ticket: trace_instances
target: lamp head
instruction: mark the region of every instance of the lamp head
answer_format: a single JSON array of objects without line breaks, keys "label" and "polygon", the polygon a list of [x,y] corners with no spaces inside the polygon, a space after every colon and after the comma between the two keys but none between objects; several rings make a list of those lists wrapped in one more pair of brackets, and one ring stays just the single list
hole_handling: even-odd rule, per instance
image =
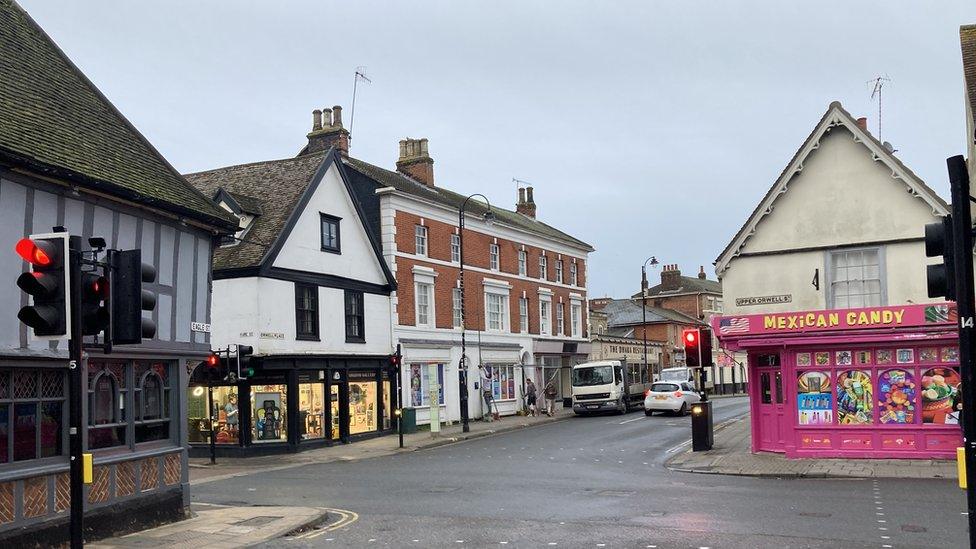
[{"label": "lamp head", "polygon": [[494,223],[495,219],[495,216],[493,212],[489,209],[483,214],[483,219],[486,224],[490,226]]}]

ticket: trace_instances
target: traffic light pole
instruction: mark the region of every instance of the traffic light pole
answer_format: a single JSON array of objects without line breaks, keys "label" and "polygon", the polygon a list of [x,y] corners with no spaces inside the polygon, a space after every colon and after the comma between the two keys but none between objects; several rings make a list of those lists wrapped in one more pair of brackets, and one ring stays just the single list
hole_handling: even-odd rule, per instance
[{"label": "traffic light pole", "polygon": [[69,446],[70,460],[69,465],[70,487],[70,529],[71,549],[77,549],[83,547],[84,516],[82,420],[82,393],[84,389],[82,370],[83,358],[81,288],[81,237],[71,236],[69,240],[68,268],[70,283],[69,293],[71,321],[71,327],[69,343]]},{"label": "traffic light pole", "polygon": [[955,156],[947,159],[952,201],[953,237],[952,241],[956,284],[955,290],[959,323],[960,364],[962,372],[962,395],[963,407],[962,418],[964,439],[965,466],[968,480],[967,499],[970,547],[976,547],[976,478],[976,405],[976,373],[973,368],[976,357],[976,328],[973,321],[976,316],[976,304],[974,300],[973,257],[973,241],[970,200],[970,183],[964,156]]}]

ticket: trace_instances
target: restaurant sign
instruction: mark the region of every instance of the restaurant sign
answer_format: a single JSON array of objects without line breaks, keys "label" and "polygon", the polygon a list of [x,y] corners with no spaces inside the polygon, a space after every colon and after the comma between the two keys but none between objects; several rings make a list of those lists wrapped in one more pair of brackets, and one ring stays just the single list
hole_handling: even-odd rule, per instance
[{"label": "restaurant sign", "polygon": [[715,332],[721,337],[733,337],[751,335],[758,335],[880,328],[929,326],[954,324],[957,319],[956,304],[945,303],[934,305],[908,305],[888,307],[880,307],[775,313],[740,316],[725,316],[713,318],[712,322]]}]

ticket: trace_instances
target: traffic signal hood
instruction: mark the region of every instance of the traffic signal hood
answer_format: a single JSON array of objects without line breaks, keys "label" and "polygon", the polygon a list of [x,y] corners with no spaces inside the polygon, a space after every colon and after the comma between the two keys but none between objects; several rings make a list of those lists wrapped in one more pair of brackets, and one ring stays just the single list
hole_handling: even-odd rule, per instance
[{"label": "traffic signal hood", "polygon": [[112,328],[112,339],[114,344],[138,344],[144,339],[150,339],[155,336],[156,326],[153,320],[143,317],[143,311],[153,311],[156,305],[156,294],[142,288],[144,283],[151,283],[155,281],[156,275],[155,267],[141,262],[141,249],[116,252],[110,256],[112,273],[111,288]]},{"label": "traffic signal hood", "polygon": [[71,328],[69,291],[70,279],[68,264],[68,235],[65,233],[36,234],[20,240],[15,246],[15,250],[21,258],[29,263],[30,271],[21,274],[17,280],[17,285],[32,298],[32,303],[20,309],[17,316],[23,323],[32,328],[36,337],[55,339],[69,337]]},{"label": "traffic signal hood", "polygon": [[686,365],[690,367],[707,366],[712,365],[712,353],[711,330],[707,328],[697,328],[693,329],[687,329],[683,331],[682,337],[685,354]]}]

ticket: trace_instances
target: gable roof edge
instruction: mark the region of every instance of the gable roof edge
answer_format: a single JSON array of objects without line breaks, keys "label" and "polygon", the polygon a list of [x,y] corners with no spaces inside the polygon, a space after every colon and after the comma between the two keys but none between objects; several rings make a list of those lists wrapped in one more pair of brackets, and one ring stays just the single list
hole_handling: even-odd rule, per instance
[{"label": "gable roof edge", "polygon": [[890,178],[902,180],[910,194],[926,202],[932,209],[933,215],[946,215],[949,211],[949,206],[941,197],[889,151],[873,135],[862,129],[838,101],[833,101],[821,119],[739,230],[715,261],[716,273],[720,278],[733,258],[738,256],[746,241],[754,233],[759,222],[773,211],[775,202],[779,196],[787,192],[789,183],[799,173],[803,170],[803,164],[812,152],[819,148],[823,136],[836,127],[843,126],[853,134],[854,142],[863,144],[872,154],[872,160],[883,162],[891,171]]}]

